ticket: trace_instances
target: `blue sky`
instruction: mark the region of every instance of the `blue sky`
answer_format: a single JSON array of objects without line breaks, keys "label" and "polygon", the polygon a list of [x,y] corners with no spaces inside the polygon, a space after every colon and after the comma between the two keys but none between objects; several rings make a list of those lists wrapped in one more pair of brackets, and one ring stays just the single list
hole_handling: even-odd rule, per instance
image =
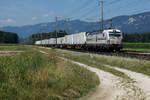
[{"label": "blue sky", "polygon": [[[77,19],[91,21],[96,21],[100,19],[100,6],[98,5],[98,1],[100,0],[0,0],[0,26],[16,26],[29,25],[46,22],[50,22],[55,20],[55,16],[59,16],[59,18],[60,20],[71,16],[72,20]],[[105,15],[104,13],[105,19],[107,19],[121,15],[129,15],[143,12],[150,11],[150,0],[104,0],[104,9]]]}]

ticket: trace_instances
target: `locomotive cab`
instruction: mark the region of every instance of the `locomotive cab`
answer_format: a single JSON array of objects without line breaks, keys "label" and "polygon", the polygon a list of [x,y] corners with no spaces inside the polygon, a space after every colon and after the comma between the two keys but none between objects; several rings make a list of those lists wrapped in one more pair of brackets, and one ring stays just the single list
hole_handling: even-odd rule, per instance
[{"label": "locomotive cab", "polygon": [[117,50],[117,51],[121,49],[122,49],[122,38],[123,40],[122,32],[120,30],[116,29],[107,29],[109,30],[104,30],[104,33],[107,34],[107,43],[111,49]]}]

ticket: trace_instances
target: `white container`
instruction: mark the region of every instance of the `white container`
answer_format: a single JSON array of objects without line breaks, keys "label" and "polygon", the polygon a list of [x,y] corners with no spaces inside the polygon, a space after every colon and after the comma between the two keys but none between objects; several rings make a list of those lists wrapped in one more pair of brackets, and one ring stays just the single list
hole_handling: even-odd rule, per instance
[{"label": "white container", "polygon": [[57,38],[57,44],[65,44],[65,37],[59,37],[61,38]]},{"label": "white container", "polygon": [[87,39],[86,32],[80,32],[82,33],[73,34],[73,44],[78,44],[76,45],[81,44],[85,44],[86,42],[86,37]]},{"label": "white container", "polygon": [[73,45],[73,35],[66,35],[65,38],[65,44],[72,45]]},{"label": "white container", "polygon": [[41,43],[43,45],[47,44],[46,43],[46,40],[42,40]]},{"label": "white container", "polygon": [[89,44],[95,44],[96,42],[96,35],[95,34],[93,35],[94,34],[91,34],[87,35],[86,43]]},{"label": "white container", "polygon": [[36,40],[35,45],[40,45],[41,43],[41,41],[37,41]]},{"label": "white container", "polygon": [[48,40],[49,43],[48,44],[52,45],[56,44],[56,38],[52,38]]},{"label": "white container", "polygon": [[44,43],[47,45],[48,45],[49,41],[47,38]]}]

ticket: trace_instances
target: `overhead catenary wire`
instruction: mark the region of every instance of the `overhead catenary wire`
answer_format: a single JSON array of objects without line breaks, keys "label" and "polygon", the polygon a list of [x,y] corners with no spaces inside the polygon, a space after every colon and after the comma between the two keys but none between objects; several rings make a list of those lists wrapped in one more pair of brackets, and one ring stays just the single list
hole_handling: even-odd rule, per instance
[{"label": "overhead catenary wire", "polygon": [[110,2],[106,2],[106,4],[111,5],[119,2],[123,0],[114,0]]},{"label": "overhead catenary wire", "polygon": [[[117,7],[116,10],[120,10],[119,11],[124,8],[129,8],[130,3],[131,4],[136,5],[141,3],[139,1],[141,0],[135,0],[133,1],[130,2],[130,1],[124,4],[126,5],[122,6],[115,6]],[[107,6],[114,5],[124,0],[115,0],[108,2],[107,0],[106,3],[104,1],[105,6],[107,3]],[[93,10],[89,11],[79,17],[80,18],[87,17],[85,16],[89,16],[92,14],[88,12],[91,12]],[[105,10],[106,14],[114,13],[113,12],[112,10],[114,9],[110,9],[109,13],[107,12],[109,11]],[[96,11],[93,9],[94,12],[91,13],[93,13]],[[106,9],[109,8],[108,6]],[[131,6],[134,7],[136,6]],[[146,9],[145,8],[145,10],[146,10]],[[142,11],[142,10],[141,9],[141,11]],[[129,12],[130,12],[130,11],[129,10]],[[132,12],[132,11],[131,10],[131,12]],[[135,11],[134,10],[134,12],[135,12]],[[116,16],[117,16],[117,15],[116,14]]]},{"label": "overhead catenary wire", "polygon": [[102,1],[104,0],[100,1],[101,5],[101,31],[105,30],[104,29],[104,1]]},{"label": "overhead catenary wire", "polygon": [[88,16],[92,14],[96,11],[97,11],[98,6],[97,8],[95,7],[89,10],[85,13],[84,13],[77,18],[82,18],[83,20],[83,18]]},{"label": "overhead catenary wire", "polygon": [[57,31],[58,27],[58,16],[56,16],[56,46],[57,44],[57,33],[58,29]]},{"label": "overhead catenary wire", "polygon": [[[109,12],[109,14],[112,14],[112,13],[115,14],[113,10],[115,10],[115,11],[121,11],[122,13],[123,11],[127,11],[128,8],[130,8],[130,10],[131,10],[131,7],[133,8],[133,7],[135,7],[135,5],[137,5],[141,3],[139,2],[140,0],[134,0],[134,1],[133,0],[126,3],[125,3],[125,5],[122,5],[122,6],[115,6],[116,8],[115,9],[110,9],[105,11],[107,13]],[[117,3],[117,0],[116,3],[115,2],[113,3],[108,4],[108,6],[112,5],[112,4],[114,5],[115,4]],[[130,7],[131,4],[133,5]],[[121,1],[121,0],[118,1],[118,2]],[[131,11],[128,11],[128,12],[131,12]],[[117,16],[118,14],[114,16]],[[123,11],[120,10],[123,10]],[[124,9],[126,9],[124,10]]]},{"label": "overhead catenary wire", "polygon": [[[150,10],[150,8],[144,8],[146,9],[135,10],[137,9],[133,10],[128,11],[130,10],[123,10],[130,13],[137,13],[146,11]],[[135,1],[129,2],[125,5],[128,5],[132,3],[134,3],[134,5],[135,5],[139,4],[139,0],[136,0],[136,3]],[[119,10],[120,10],[125,7],[128,8],[130,7],[127,6],[122,6],[118,8],[117,6],[118,11]],[[106,14],[114,13],[112,12],[114,11],[111,11],[108,13],[109,12],[105,10]],[[99,16],[97,15],[95,16],[91,16],[94,17]],[[108,4],[111,2],[107,3]],[[112,18],[107,18],[110,19]],[[111,10],[113,10],[112,8]],[[115,1],[116,0],[114,0],[114,1]],[[105,2],[105,4],[106,4],[106,3]],[[133,7],[134,7],[134,6],[133,5]],[[116,16],[117,16],[117,15],[116,14]],[[114,17],[115,17],[115,16],[114,15]]]},{"label": "overhead catenary wire", "polygon": [[144,8],[146,9],[136,10],[135,10],[130,13],[136,13],[143,12],[147,10],[149,10],[150,12],[150,8]]},{"label": "overhead catenary wire", "polygon": [[66,20],[68,27],[68,34],[70,34],[71,28],[70,22],[71,18],[67,18],[64,20]]},{"label": "overhead catenary wire", "polygon": [[76,13],[74,12],[78,12],[81,11],[81,10],[86,8],[88,5],[92,3],[91,0],[87,0],[87,1],[80,5],[76,8],[72,10],[64,16],[66,17],[70,16],[70,17]]},{"label": "overhead catenary wire", "polygon": [[[87,7],[88,7],[88,5],[92,3],[91,0],[87,0],[86,2],[83,3],[75,9],[74,9],[71,11],[71,14],[69,14],[69,17],[71,17],[73,15],[77,14],[75,12],[77,12],[77,11],[79,12],[81,11]],[[114,5],[120,2],[120,1],[122,1],[122,0],[114,0],[109,2],[107,0],[105,4],[107,4],[108,6],[110,6],[110,5]],[[83,18],[83,17],[90,16],[91,15],[91,13],[88,13],[88,12],[91,12],[89,11],[84,14],[83,15],[81,14],[81,17],[78,18]],[[125,6],[119,6],[117,8],[119,10],[125,7],[128,8],[128,5],[131,4],[130,2],[129,3],[127,3],[127,6],[125,5]],[[133,1],[134,2],[134,4],[138,4],[135,1]],[[110,11],[109,14],[114,12],[113,11]],[[92,12],[93,14],[95,11],[93,10],[94,12]],[[139,1],[139,0],[136,0],[136,1]],[[107,11],[105,11],[106,13]],[[113,10],[113,9],[110,9]],[[85,12],[85,11],[83,13]],[[108,7],[109,8],[109,7]],[[91,10],[92,11],[92,10]]]},{"label": "overhead catenary wire", "polygon": [[[82,19],[90,17],[88,16],[94,17],[96,16],[94,16],[93,16],[93,12],[94,14],[97,10],[96,11],[96,7],[91,8],[93,9],[88,9],[85,11],[82,9],[86,9],[88,7],[85,3],[84,5],[84,7],[81,7],[81,10],[80,7],[74,10],[75,11],[81,12],[82,10],[83,13],[79,15],[78,14],[75,18],[74,16],[74,20],[76,18]],[[107,2],[103,4],[107,5],[107,8],[105,9],[110,8],[108,7],[110,6],[117,5],[115,4],[119,5],[119,6],[115,6],[115,10],[116,9],[119,11],[124,8],[129,8],[129,3],[130,5],[133,1],[134,4],[132,5],[136,5],[139,4],[139,0],[131,1],[130,3],[130,1],[126,3],[124,4],[126,5],[121,6],[119,4],[122,0],[115,0],[108,2]],[[134,13],[138,12],[142,11],[140,12],[148,10],[150,8],[148,8],[141,10],[129,11],[131,14],[131,12]],[[105,14],[110,15],[108,14],[115,12],[114,11],[113,12],[114,8],[112,10],[112,7],[110,7],[111,8],[109,13],[108,12]],[[72,11],[74,13],[69,16],[71,16],[77,14]],[[85,2],[88,4],[90,4],[90,1],[88,0],[88,2]],[[105,13],[107,10],[104,10]],[[116,16],[118,15],[117,13]],[[112,18],[107,18],[110,19]],[[95,15],[97,16],[99,15]],[[113,17],[115,17],[114,15]]]},{"label": "overhead catenary wire", "polygon": [[[94,12],[99,10],[96,10],[96,6],[93,7],[93,8],[89,10],[85,13],[84,12],[81,16],[80,14],[80,17],[77,18],[83,19],[84,17],[88,17],[88,15],[90,15]],[[100,30],[103,30],[103,26],[102,29]],[[103,5],[103,4],[102,3],[102,5]],[[97,7],[98,9],[98,6]],[[103,8],[103,7],[102,6],[102,8]],[[102,11],[102,13],[103,13],[103,12]],[[75,17],[74,16],[74,18],[75,18]],[[102,17],[102,19],[103,19],[103,18]]]}]

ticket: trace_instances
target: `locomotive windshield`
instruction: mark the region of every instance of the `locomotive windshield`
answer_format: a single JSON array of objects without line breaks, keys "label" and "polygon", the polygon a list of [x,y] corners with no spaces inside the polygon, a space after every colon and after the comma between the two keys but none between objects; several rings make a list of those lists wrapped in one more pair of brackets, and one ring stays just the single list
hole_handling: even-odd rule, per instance
[{"label": "locomotive windshield", "polygon": [[121,36],[121,32],[109,32],[109,36],[112,37],[120,37]]}]

